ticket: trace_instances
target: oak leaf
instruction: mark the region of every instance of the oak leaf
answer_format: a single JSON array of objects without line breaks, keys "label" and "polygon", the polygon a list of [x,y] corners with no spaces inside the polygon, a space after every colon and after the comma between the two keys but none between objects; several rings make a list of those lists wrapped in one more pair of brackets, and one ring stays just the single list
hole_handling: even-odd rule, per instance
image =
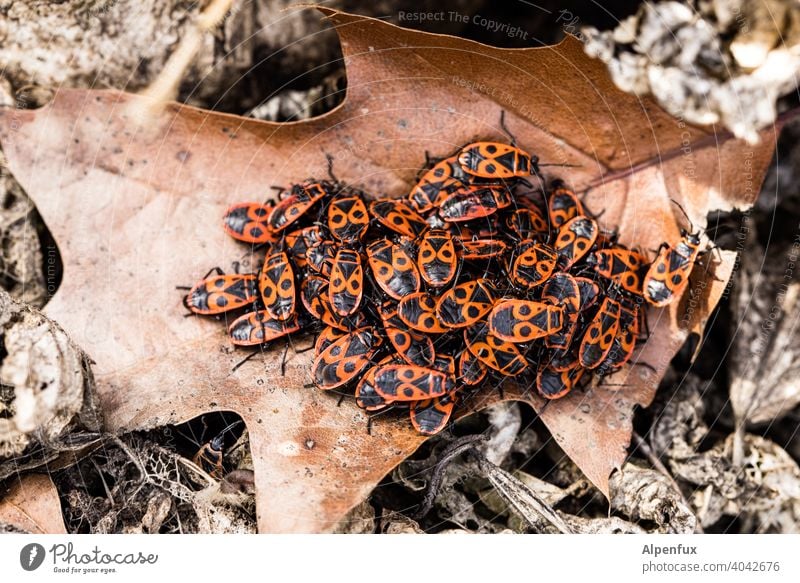
[{"label": "oak leaf", "polygon": [[60,509],[60,501],[54,484],[49,476],[41,474],[27,474],[12,482],[8,491],[3,493],[0,502],[0,532],[4,528],[6,532],[15,532],[19,531],[31,534],[67,534]]},{"label": "oak leaf", "polygon": [[[500,49],[453,37],[406,30],[378,20],[322,9],[339,33],[349,80],[345,102],[325,116],[297,123],[273,124],[171,104],[158,120],[140,124],[129,115],[137,96],[111,91],[60,90],[51,104],[37,111],[5,111],[0,114],[0,138],[12,172],[33,199],[60,248],[64,264],[63,283],[46,309],[94,359],[98,390],[109,431],[119,432],[181,422],[212,410],[234,410],[243,417],[250,432],[260,532],[328,531],[390,471],[424,441],[404,418],[384,416],[367,435],[365,415],[350,400],[337,407],[336,398],[308,387],[310,354],[289,352],[286,375],[280,376],[281,346],[231,372],[243,354],[232,349],[218,321],[184,317],[176,284],[191,284],[213,266],[226,268],[246,251],[222,232],[220,218],[229,203],[270,197],[270,186],[326,175],[326,154],[332,154],[337,177],[373,193],[404,196],[426,156],[448,155],[461,145],[479,139],[506,139],[499,125],[501,110],[518,143],[546,163],[572,166],[545,168],[547,177],[562,177],[576,189],[589,191],[584,200],[606,229],[618,229],[623,243],[646,250],[679,238],[679,225],[688,226],[671,200],[679,202],[700,229],[709,210],[752,204],[772,154],[777,128],[764,131],[760,145],[749,146],[711,128],[698,128],[671,117],[651,101],[624,94],[614,87],[603,64],[586,57],[580,42],[570,36],[557,46],[528,49]],[[698,331],[719,299],[733,266],[733,253],[711,256],[694,275],[690,293],[666,310],[649,312],[651,337],[636,358],[654,368],[636,367],[609,380],[622,386],[580,390],[548,405],[522,387],[507,387],[504,397],[532,403],[560,446],[607,496],[609,475],[625,458],[634,406],[648,406],[666,366],[691,331]],[[501,398],[495,390],[468,405],[474,411]]]}]

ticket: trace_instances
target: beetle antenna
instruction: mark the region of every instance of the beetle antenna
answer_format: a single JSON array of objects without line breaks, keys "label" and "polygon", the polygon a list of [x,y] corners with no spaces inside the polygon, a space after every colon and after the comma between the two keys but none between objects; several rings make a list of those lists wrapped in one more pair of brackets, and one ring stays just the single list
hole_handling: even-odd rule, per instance
[{"label": "beetle antenna", "polygon": [[257,355],[262,353],[259,351],[254,351],[246,357],[237,363],[231,370],[231,372],[234,372],[243,365]]},{"label": "beetle antenna", "polygon": [[573,168],[582,167],[582,165],[580,164],[569,164],[565,163],[559,164],[553,163],[550,163],[546,164],[538,164],[539,167],[566,167]]},{"label": "beetle antenna", "polygon": [[686,211],[682,205],[675,200],[674,199],[670,199],[672,203],[676,205],[680,210],[688,222],[690,231],[694,230],[693,224]]},{"label": "beetle antenna", "polygon": [[330,153],[326,153],[327,165],[327,169],[329,176],[333,182],[338,183],[339,181],[333,172],[333,157]]},{"label": "beetle antenna", "polygon": [[501,110],[500,119],[500,126],[504,133],[508,136],[511,141],[511,145],[516,147],[516,140],[515,136],[511,133],[505,124],[505,110]]},{"label": "beetle antenna", "polygon": [[223,436],[231,430],[244,422],[240,419],[231,423],[221,431],[220,431],[214,439],[217,439]]}]

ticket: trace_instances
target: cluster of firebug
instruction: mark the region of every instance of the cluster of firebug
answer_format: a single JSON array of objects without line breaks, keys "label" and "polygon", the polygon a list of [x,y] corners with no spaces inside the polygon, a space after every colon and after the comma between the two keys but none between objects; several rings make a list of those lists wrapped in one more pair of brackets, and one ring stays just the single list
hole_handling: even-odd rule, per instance
[{"label": "cluster of firebug", "polygon": [[302,330],[317,333],[311,379],[317,388],[338,393],[352,387],[357,405],[370,412],[402,408],[408,409],[413,426],[423,434],[436,434],[446,426],[457,403],[491,378],[514,377],[519,384],[533,387],[545,399],[559,399],[591,377],[600,378],[626,365],[645,334],[644,305],[666,306],[683,292],[700,249],[699,233],[686,234],[676,245],[662,245],[652,263],[642,252],[618,244],[616,233],[603,231],[577,195],[557,179],[545,188],[534,188],[528,179],[539,176],[538,159],[513,145],[496,142],[478,142],[462,147],[453,155],[428,164],[405,199],[376,198],[336,180],[308,180],[281,192],[277,202],[235,204],[226,211],[223,229],[235,239],[266,249],[260,273],[224,274],[218,269],[190,289],[183,302],[193,314],[215,315],[245,309],[227,328],[232,343],[238,346],[264,345]]}]

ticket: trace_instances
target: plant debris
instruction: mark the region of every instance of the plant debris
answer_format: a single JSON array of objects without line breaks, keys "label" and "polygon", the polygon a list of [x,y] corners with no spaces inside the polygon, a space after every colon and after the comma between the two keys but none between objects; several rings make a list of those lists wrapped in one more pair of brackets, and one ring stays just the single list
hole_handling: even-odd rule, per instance
[{"label": "plant debris", "polygon": [[614,82],[623,90],[639,95],[652,94],[659,104],[676,117],[692,124],[705,125],[721,123],[739,137],[752,142],[758,141],[758,130],[776,121],[778,98],[796,90],[796,76],[800,70],[800,18],[793,0],[765,0],[754,2],[743,0],[717,0],[692,2],[664,1],[643,3],[636,14],[622,21],[614,30],[600,31],[592,27],[584,28],[587,53],[607,63]]},{"label": "plant debris", "polygon": [[2,236],[0,243],[0,286],[14,298],[38,308],[43,306],[48,295],[48,279],[51,290],[55,289],[56,272],[61,260],[53,248],[47,248],[47,268],[51,273],[45,273],[45,264],[37,226],[42,222],[33,204],[13,177],[7,171],[4,158],[0,151],[0,232]]},{"label": "plant debris", "polygon": [[169,447],[162,446],[142,435],[131,434],[122,438],[107,440],[102,448],[72,467],[55,474],[64,505],[67,527],[71,533],[256,533],[254,499],[247,487],[247,470],[232,470],[221,483]]},{"label": "plant debris", "polygon": [[757,241],[757,236],[754,227],[748,234],[746,241],[748,253],[742,255],[737,276],[737,284],[732,291],[733,309],[744,316],[734,322],[734,354],[730,361],[731,387],[731,402],[740,426],[776,421],[800,404],[800,352],[800,282],[795,279],[795,271],[800,255],[800,240],[796,239],[790,243],[774,242],[769,253],[769,260],[765,261],[767,254]]},{"label": "plant debris", "polygon": [[0,480],[26,470],[45,465],[52,469],[71,462],[72,456],[94,446],[98,440],[102,416],[97,405],[93,377],[88,356],[74,344],[60,327],[37,310],[13,299],[4,291],[0,290],[0,415]]}]

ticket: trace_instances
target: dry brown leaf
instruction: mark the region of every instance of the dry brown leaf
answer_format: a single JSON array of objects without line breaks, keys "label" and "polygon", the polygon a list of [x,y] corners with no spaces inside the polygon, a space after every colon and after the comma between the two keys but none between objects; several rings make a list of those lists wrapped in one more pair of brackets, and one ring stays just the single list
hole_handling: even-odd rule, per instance
[{"label": "dry brown leaf", "polygon": [[[109,430],[118,431],[176,423],[212,410],[235,410],[245,419],[250,433],[257,492],[260,531],[329,531],[382,477],[423,442],[404,419],[382,419],[369,437],[365,430],[366,416],[348,401],[338,408],[334,397],[302,386],[308,381],[309,354],[290,354],[286,377],[279,376],[279,348],[231,373],[243,354],[232,349],[219,322],[183,317],[176,284],[191,284],[215,264],[227,268],[244,250],[223,234],[219,221],[228,203],[268,197],[269,186],[325,174],[325,152],[334,155],[337,176],[374,193],[406,194],[427,152],[447,155],[460,145],[481,138],[502,138],[498,120],[503,109],[519,143],[548,163],[578,164],[575,168],[548,168],[580,189],[592,187],[585,201],[608,228],[619,227],[623,242],[649,249],[678,238],[680,216],[669,199],[680,201],[700,227],[708,209],[752,204],[771,155],[777,130],[765,131],[761,145],[749,146],[719,134],[677,122],[652,103],[623,93],[613,86],[603,65],[588,58],[573,37],[554,47],[514,50],[498,49],[457,38],[405,30],[377,20],[324,10],[340,34],[349,78],[346,103],[319,119],[279,125],[172,105],[154,127],[142,131],[125,114],[134,96],[108,91],[62,91],[48,107],[35,111],[5,111],[0,118],[0,138],[13,173],[32,197],[60,246],[65,266],[63,284],[47,309],[96,360],[97,382]],[[731,270],[732,253],[707,261],[719,282],[699,268],[692,297],[650,316],[651,339],[639,357],[657,372],[638,367],[612,381],[629,384],[615,391],[598,387],[549,404],[509,386],[505,397],[532,402],[560,445],[604,493],[608,493],[608,474],[624,460],[634,405],[647,406],[672,355],[717,302]],[[471,407],[486,406],[500,398],[494,393]]]},{"label": "dry brown leaf", "polygon": [[478,463],[482,473],[486,476],[491,484],[513,510],[527,522],[533,529],[538,529],[544,524],[548,524],[554,527],[562,534],[571,534],[575,532],[565,523],[563,519],[536,491],[508,472],[482,457],[478,457]]},{"label": "dry brown leaf", "polygon": [[364,500],[350,511],[334,530],[334,534],[371,534],[375,532],[376,514],[375,510],[369,500]]},{"label": "dry brown leaf", "polygon": [[[800,467],[785,450],[771,440],[751,434],[745,434],[741,437],[742,445],[736,443],[738,436],[731,434],[723,441],[719,441],[710,449],[682,459],[670,459],[670,467],[678,479],[697,486],[690,499],[697,517],[705,528],[719,522],[725,516],[736,517],[745,523],[746,532],[771,533],[798,533],[800,520]],[[733,451],[740,446],[743,452],[740,465],[732,461]]]},{"label": "dry brown leaf", "polygon": [[[671,472],[679,482],[693,485],[694,489],[687,497],[693,512],[704,528],[718,523],[724,516],[735,517],[744,524],[742,532],[797,532],[800,515],[800,469],[789,453],[776,443],[763,437],[737,431],[705,448],[700,445],[709,443],[709,426],[703,421],[704,411],[703,393],[710,390],[708,383],[690,374],[680,385],[657,415],[658,420],[651,434],[654,448],[659,458],[663,457]],[[686,521],[675,513],[674,518]]]},{"label": "dry brown leaf", "polygon": [[742,434],[747,424],[772,423],[800,404],[798,341],[800,337],[800,282],[794,281],[794,267],[800,247],[797,241],[784,248],[773,246],[768,253],[753,237],[746,242],[750,252],[741,261],[736,285],[733,289],[732,304],[739,316],[733,324],[732,357],[730,361],[730,399],[737,421],[738,432]]},{"label": "dry brown leaf", "polygon": [[628,461],[620,471],[614,473],[611,479],[612,493],[611,506],[614,511],[619,512],[637,522],[652,521],[656,526],[654,532],[690,534],[695,531],[697,520],[677,488],[667,477],[653,469],[640,467]]},{"label": "dry brown leaf", "polygon": [[29,474],[12,481],[10,491],[0,496],[0,524],[12,525],[18,529],[31,534],[66,534],[58,494],[50,476],[41,474]]},{"label": "dry brown leaf", "polygon": [[[0,231],[3,235],[4,241],[0,255],[3,272],[3,288],[16,298],[35,307],[41,307],[46,302],[46,287],[42,252],[40,241],[35,229],[31,229],[31,220],[35,220],[35,208],[14,178],[6,170],[4,157],[0,151],[0,198],[3,202],[0,212]],[[4,104],[2,84],[4,80],[0,80],[0,107],[13,104],[13,100]]]}]

